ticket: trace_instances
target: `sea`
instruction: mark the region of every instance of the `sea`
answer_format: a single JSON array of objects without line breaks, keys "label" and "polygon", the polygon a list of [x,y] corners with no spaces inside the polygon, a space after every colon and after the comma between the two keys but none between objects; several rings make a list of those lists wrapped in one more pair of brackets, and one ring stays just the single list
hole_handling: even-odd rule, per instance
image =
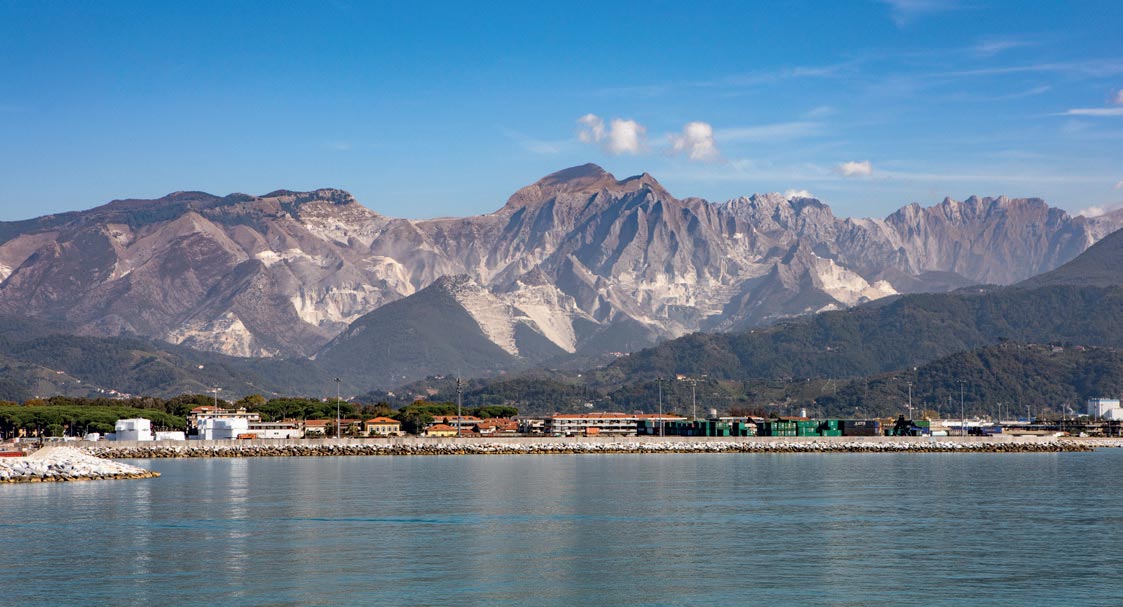
[{"label": "sea", "polygon": [[132,460],[163,475],[149,480],[0,485],[0,605],[239,606],[369,605],[572,606],[857,606],[876,605],[943,606],[1123,606],[1123,449],[1084,453],[982,454],[695,454],[341,457]]}]

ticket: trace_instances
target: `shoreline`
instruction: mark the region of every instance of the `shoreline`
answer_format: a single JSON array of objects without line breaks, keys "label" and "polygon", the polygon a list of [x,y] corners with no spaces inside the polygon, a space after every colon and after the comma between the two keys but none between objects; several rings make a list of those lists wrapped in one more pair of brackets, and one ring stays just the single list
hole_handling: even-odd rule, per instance
[{"label": "shoreline", "polygon": [[360,439],[188,441],[109,443],[75,443],[75,447],[95,457],[118,459],[248,457],[364,456],[609,454],[712,453],[1015,453],[1086,452],[1101,448],[1123,448],[1123,439],[1020,437],[737,437],[644,437],[502,438],[429,438],[403,437],[384,439]]}]

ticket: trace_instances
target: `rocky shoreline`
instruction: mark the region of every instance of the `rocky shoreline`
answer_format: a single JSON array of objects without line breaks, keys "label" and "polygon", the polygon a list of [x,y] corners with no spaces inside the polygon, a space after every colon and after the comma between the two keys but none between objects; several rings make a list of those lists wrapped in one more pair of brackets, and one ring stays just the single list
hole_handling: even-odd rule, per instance
[{"label": "rocky shoreline", "polygon": [[974,441],[934,440],[926,441],[882,439],[863,441],[816,440],[660,441],[634,441],[626,439],[592,442],[540,439],[529,442],[516,442],[501,439],[488,440],[384,442],[380,443],[319,442],[312,444],[291,441],[275,443],[227,444],[101,445],[86,447],[87,452],[100,457],[134,459],[172,458],[347,456],[460,455],[578,454],[601,453],[894,453],[900,452],[939,453],[959,452],[992,453],[1069,452],[1092,451],[1096,448],[1084,441],[1060,439],[1043,441]]},{"label": "rocky shoreline", "polygon": [[26,457],[0,459],[0,483],[68,482],[72,481],[138,479],[159,477],[159,473],[134,466],[93,456],[78,449],[66,447],[49,447],[40,450]]}]

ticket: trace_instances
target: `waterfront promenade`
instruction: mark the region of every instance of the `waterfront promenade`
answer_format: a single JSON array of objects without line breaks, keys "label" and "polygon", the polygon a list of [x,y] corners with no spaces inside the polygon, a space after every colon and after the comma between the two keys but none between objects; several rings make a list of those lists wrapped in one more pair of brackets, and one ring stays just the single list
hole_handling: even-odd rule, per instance
[{"label": "waterfront promenade", "polygon": [[667,437],[638,436],[634,437],[573,437],[445,438],[403,437],[364,439],[330,439],[189,441],[72,443],[76,447],[96,456],[110,458],[271,457],[299,456],[481,455],[616,453],[827,453],[968,452],[1018,453],[1035,452],[1087,451],[1102,447],[1122,447],[1123,439],[1111,439],[1001,436],[993,437]]}]

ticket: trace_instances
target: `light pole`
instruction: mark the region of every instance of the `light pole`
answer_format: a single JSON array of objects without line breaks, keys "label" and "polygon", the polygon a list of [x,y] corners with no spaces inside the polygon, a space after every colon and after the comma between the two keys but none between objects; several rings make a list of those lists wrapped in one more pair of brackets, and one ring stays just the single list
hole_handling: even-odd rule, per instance
[{"label": "light pole", "polygon": [[691,379],[692,391],[692,417],[693,421],[697,421],[696,408],[696,387],[697,379]]},{"label": "light pole", "polygon": [[340,392],[340,384],[341,380],[338,377],[333,380],[336,384],[337,390],[337,424],[336,429],[337,435],[337,439],[341,438],[341,415]]},{"label": "light pole", "polygon": [[462,417],[462,381],[459,375],[456,381],[457,397],[457,409],[458,413],[457,418],[457,438],[461,437]]},{"label": "light pole", "polygon": [[966,382],[965,380],[956,380],[960,384],[961,400],[961,425],[962,435],[965,436],[967,435],[966,428],[965,410],[964,401],[964,386]]},{"label": "light pole", "polygon": [[912,393],[911,386],[912,388],[912,382],[908,382],[908,405],[910,420],[913,418],[913,414]]},{"label": "light pole", "polygon": [[662,378],[658,376],[657,380],[658,390],[658,399],[659,421],[660,437],[664,436],[664,422],[663,415],[662,392]]}]

